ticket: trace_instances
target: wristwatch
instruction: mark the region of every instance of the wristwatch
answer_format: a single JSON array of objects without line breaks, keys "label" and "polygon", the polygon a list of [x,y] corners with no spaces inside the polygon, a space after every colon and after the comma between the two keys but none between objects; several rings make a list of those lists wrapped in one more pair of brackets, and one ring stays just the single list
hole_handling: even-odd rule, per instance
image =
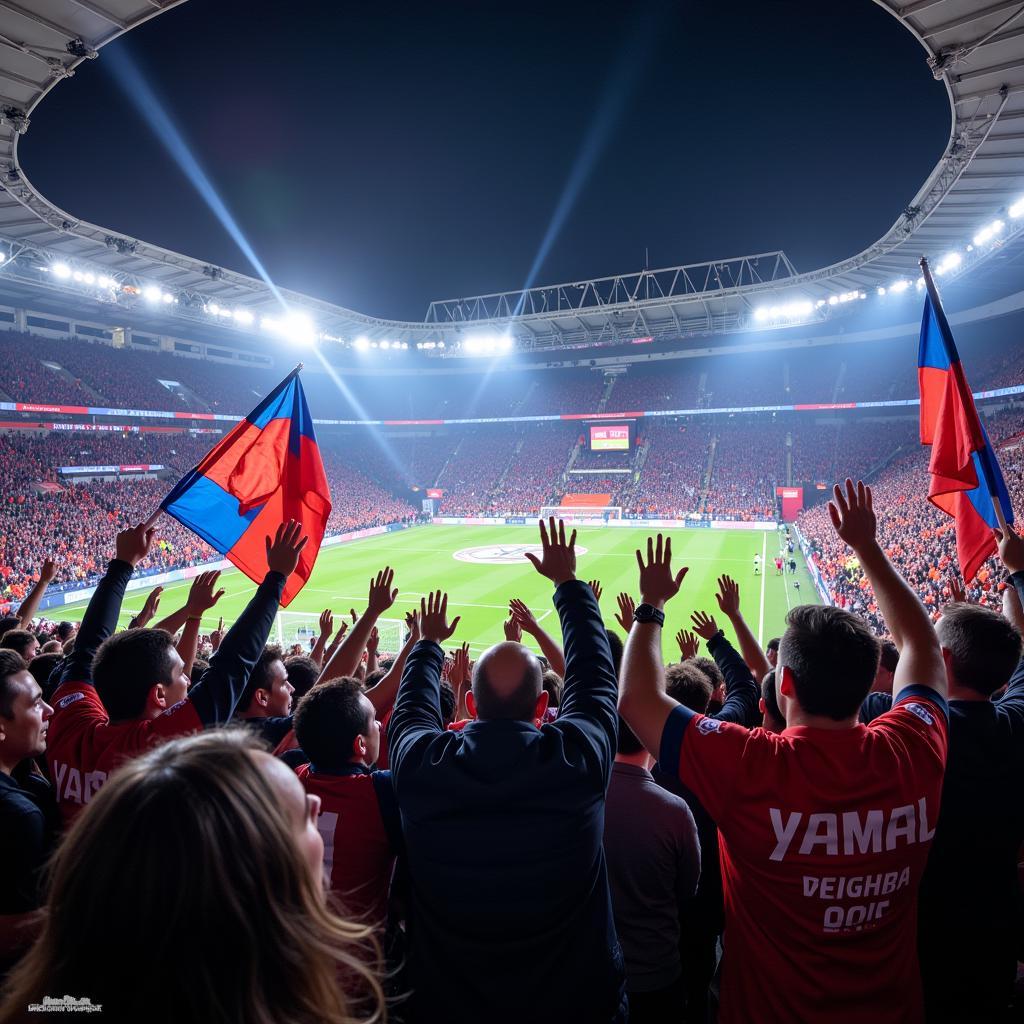
[{"label": "wristwatch", "polygon": [[647,603],[637,606],[634,612],[634,620],[639,623],[649,623],[654,622],[660,627],[664,627],[665,619],[664,612]]}]

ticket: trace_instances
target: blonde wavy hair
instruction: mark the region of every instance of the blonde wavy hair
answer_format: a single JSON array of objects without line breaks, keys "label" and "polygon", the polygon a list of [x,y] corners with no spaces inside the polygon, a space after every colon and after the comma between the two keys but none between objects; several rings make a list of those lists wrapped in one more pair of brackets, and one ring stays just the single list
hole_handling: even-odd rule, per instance
[{"label": "blonde wavy hair", "polygon": [[380,979],[381,953],[371,928],[345,919],[324,900],[321,878],[314,877],[295,841],[292,826],[270,796],[270,787],[253,754],[260,748],[247,730],[221,729],[166,743],[118,768],[78,818],[55,855],[49,871],[49,893],[38,940],[9,978],[0,1012],[0,1022],[37,1019],[27,1008],[47,995],[85,997],[103,1006],[102,1018],[172,1024],[197,1021],[207,1024],[349,1024],[384,1020],[386,1009]]}]

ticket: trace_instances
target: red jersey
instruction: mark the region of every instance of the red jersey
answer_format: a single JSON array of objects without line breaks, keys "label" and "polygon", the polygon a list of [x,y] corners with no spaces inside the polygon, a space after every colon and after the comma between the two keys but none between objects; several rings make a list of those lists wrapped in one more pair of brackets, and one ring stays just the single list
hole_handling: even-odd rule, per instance
[{"label": "red jersey", "polygon": [[932,689],[917,686],[904,689],[892,709],[866,726],[835,730],[795,727],[778,734],[743,728],[676,707],[662,732],[661,770],[676,773],[719,824],[725,915],[721,1024],[791,1024],[795,1021],[827,1021],[831,1024],[909,1024],[923,1019],[916,941],[917,892],[938,817],[948,737],[946,704]]},{"label": "red jersey", "polygon": [[47,746],[47,760],[63,822],[68,825],[105,782],[109,773],[123,761],[140,754],[161,741],[203,729],[203,723],[189,700],[183,700],[153,719],[112,724],[96,689],[89,683],[66,682],[56,690],[52,699],[54,713],[49,726]]},{"label": "red jersey", "polygon": [[347,911],[359,919],[374,925],[383,925],[387,916],[388,890],[401,835],[399,813],[389,772],[373,772],[361,765],[349,765],[345,774],[318,772],[306,763],[295,770],[307,792],[320,797],[322,805],[317,825],[324,842],[324,871],[331,890],[339,896]]}]

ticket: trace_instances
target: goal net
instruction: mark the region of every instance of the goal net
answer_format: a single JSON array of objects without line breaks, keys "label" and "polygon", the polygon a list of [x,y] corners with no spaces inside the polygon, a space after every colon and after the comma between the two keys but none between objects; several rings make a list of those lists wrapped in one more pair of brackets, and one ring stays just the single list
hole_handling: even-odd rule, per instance
[{"label": "goal net", "polygon": [[[276,618],[274,634],[277,643],[287,649],[296,644],[301,644],[304,653],[308,653],[319,634],[319,613],[279,611]],[[376,627],[380,637],[379,654],[397,654],[401,648],[405,637],[405,624],[403,620],[382,618],[377,620]],[[344,620],[351,627],[351,620],[345,615]],[[335,614],[335,625],[339,623],[339,615]]]},{"label": "goal net", "polygon": [[583,506],[561,505],[559,506],[545,506],[540,509],[540,517],[545,519],[552,516],[571,523],[595,523],[599,524],[614,519],[622,519],[622,506]]}]

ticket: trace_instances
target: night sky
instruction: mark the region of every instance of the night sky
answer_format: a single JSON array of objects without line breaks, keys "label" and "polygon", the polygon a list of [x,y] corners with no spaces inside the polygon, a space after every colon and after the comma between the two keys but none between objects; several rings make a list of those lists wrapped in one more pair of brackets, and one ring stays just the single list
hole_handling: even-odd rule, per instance
[{"label": "night sky", "polygon": [[870,0],[825,4],[812,0],[515,2],[339,3],[320,0],[191,0],[111,45],[42,103],[19,150],[28,177],[48,198],[77,216],[248,274],[253,269],[171,159],[113,70],[124,56],[139,66],[276,282],[375,315],[422,320],[429,301],[641,269],[647,248],[652,268],[783,248],[801,271],[853,254],[887,230],[919,187],[947,144],[950,111],[943,86],[932,79],[917,41]]}]

